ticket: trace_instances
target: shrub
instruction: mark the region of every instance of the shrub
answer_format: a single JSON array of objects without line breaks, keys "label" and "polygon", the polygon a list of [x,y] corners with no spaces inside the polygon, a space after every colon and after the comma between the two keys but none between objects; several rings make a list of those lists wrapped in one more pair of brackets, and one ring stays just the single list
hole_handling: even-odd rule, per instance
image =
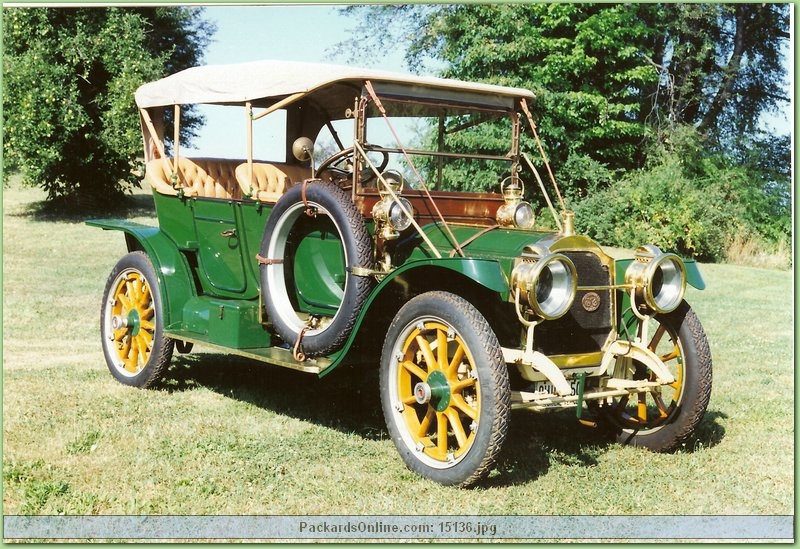
[{"label": "shrub", "polygon": [[619,181],[604,189],[595,192],[575,205],[577,228],[608,245],[632,248],[645,243],[653,243],[662,248],[702,260],[723,260],[732,234],[740,234],[744,228],[742,221],[743,209],[738,201],[732,199],[731,190],[724,180],[708,181],[686,178],[680,160],[675,156],[668,156],[652,169],[630,172]]}]

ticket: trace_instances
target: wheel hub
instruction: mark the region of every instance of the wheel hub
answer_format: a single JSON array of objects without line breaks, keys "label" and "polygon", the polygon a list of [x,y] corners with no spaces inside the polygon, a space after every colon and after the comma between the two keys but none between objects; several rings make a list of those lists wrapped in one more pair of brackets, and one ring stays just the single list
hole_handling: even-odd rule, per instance
[{"label": "wheel hub", "polygon": [[111,319],[111,328],[115,331],[128,326],[128,319],[120,315],[114,315]]},{"label": "wheel hub", "polygon": [[430,404],[437,412],[442,412],[447,409],[450,403],[450,396],[451,390],[445,374],[439,370],[435,370],[429,374],[426,381],[417,383],[414,388],[414,397],[419,404]]},{"label": "wheel hub", "polygon": [[422,404],[426,404],[430,401],[431,397],[431,388],[426,382],[420,382],[415,385],[414,390],[414,395],[417,403]]},{"label": "wheel hub", "polygon": [[115,331],[124,328],[128,328],[133,336],[137,335],[141,326],[140,316],[137,310],[134,309],[129,312],[127,316],[117,315],[112,316],[111,321],[111,328]]}]

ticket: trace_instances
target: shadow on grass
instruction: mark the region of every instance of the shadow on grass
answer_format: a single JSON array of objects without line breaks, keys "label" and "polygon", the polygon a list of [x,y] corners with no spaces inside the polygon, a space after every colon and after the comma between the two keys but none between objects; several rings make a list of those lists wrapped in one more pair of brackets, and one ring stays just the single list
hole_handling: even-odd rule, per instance
[{"label": "shadow on grass", "polygon": [[[225,396],[285,415],[350,434],[356,434],[367,440],[382,440],[388,437],[380,402],[377,367],[342,365],[321,380],[314,375],[230,355],[216,354],[191,354],[175,356],[162,387],[164,391],[188,391],[198,387],[204,387]],[[526,410],[513,411],[505,444],[499,456],[496,468],[498,473],[483,481],[480,486],[505,486],[528,483],[545,474],[553,463],[581,467],[592,467],[598,465],[607,449],[617,441],[607,428],[584,426],[577,421],[574,408],[559,412],[537,413]],[[716,446],[724,437],[725,429],[718,421],[727,417],[723,412],[708,411],[693,437],[679,450],[685,454]]]},{"label": "shadow on grass", "polygon": [[228,397],[285,415],[348,433],[354,433],[370,440],[379,440],[387,437],[378,392],[378,370],[346,365],[341,366],[322,379],[314,375],[230,355],[214,354],[188,354],[174,357],[163,386],[166,391],[182,391],[201,386]]},{"label": "shadow on grass", "polygon": [[112,217],[116,218],[155,217],[154,201],[151,194],[137,193],[129,195],[125,195],[116,200],[112,204],[95,202],[88,198],[83,198],[77,202],[68,202],[57,200],[50,201],[46,200],[30,202],[5,215],[25,218],[38,222],[82,223],[88,219],[92,219]]}]

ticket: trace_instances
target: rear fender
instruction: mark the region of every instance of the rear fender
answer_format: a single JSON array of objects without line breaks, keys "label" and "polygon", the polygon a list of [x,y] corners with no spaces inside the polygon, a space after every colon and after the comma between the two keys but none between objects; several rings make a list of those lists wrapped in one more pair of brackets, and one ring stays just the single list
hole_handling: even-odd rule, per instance
[{"label": "rear fender", "polygon": [[183,307],[188,300],[196,295],[191,270],[186,259],[172,240],[157,228],[123,220],[91,220],[86,222],[87,225],[101,228],[105,230],[117,230],[125,233],[128,251],[141,250],[149,256],[157,276],[164,308],[164,324],[167,328],[181,322]]}]

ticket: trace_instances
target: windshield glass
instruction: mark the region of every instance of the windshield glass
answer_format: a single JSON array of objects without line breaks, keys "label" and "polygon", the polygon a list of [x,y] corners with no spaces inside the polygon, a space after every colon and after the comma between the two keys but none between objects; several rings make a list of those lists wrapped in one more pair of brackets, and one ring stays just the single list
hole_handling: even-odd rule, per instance
[{"label": "windshield glass", "polygon": [[[509,113],[505,111],[382,99],[387,115],[385,119],[371,101],[366,110],[361,143],[374,167],[380,171],[395,170],[403,176],[406,188],[421,188],[420,177],[430,190],[488,193],[499,193],[500,182],[511,174],[513,152],[513,120]],[[356,133],[354,118],[334,121],[322,128],[315,141],[315,164],[318,165],[325,159],[350,145]],[[361,169],[371,170],[365,162]]]},{"label": "windshield glass", "polygon": [[507,112],[481,110],[393,101],[383,101],[388,117],[388,124],[372,103],[367,110],[365,141],[374,154],[383,153],[390,155],[387,168],[399,171],[411,188],[420,187],[417,172],[431,191],[499,192],[499,182],[511,172],[513,123]]}]

